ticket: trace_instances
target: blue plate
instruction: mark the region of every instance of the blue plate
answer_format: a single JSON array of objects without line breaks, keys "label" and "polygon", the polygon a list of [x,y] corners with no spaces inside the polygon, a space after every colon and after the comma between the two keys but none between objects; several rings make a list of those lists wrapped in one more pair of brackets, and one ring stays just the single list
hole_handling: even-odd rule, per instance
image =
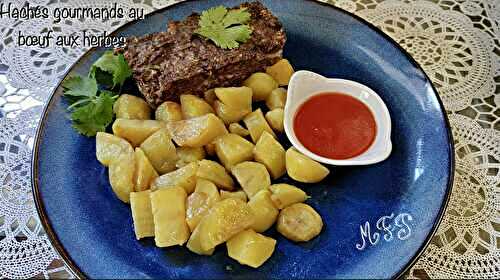
[{"label": "blue plate", "polygon": [[[310,1],[285,0],[277,1],[263,1],[281,20],[286,30],[288,38],[284,54],[297,69],[311,70],[327,76],[354,80],[369,86],[381,95],[391,112],[393,149],[391,156],[384,162],[369,166],[331,168],[331,174],[322,183],[309,185],[299,184],[311,197],[307,202],[319,212],[325,224],[322,233],[310,242],[298,244],[288,241],[272,229],[267,234],[277,239],[277,247],[271,258],[261,268],[253,269],[239,264],[227,256],[225,246],[219,246],[212,257],[195,255],[182,247],[161,249],[155,247],[151,239],[137,242],[134,236],[129,206],[119,201],[110,190],[106,169],[95,159],[95,139],[80,136],[71,127],[60,85],[47,106],[38,132],[33,162],[33,190],[41,219],[55,247],[78,275],[93,278],[329,278],[388,278],[400,276],[415,260],[429,242],[440,220],[449,197],[453,171],[453,146],[448,123],[441,103],[431,83],[420,67],[399,47],[389,38],[361,19],[335,8]],[[205,0],[186,2],[158,11],[141,21],[128,24],[118,30],[117,36],[141,35],[164,30],[168,20],[180,20],[194,11],[200,11],[219,4],[233,6],[241,1]],[[103,50],[91,50],[70,70],[68,74],[85,74]],[[282,181],[296,183],[285,177]]]}]

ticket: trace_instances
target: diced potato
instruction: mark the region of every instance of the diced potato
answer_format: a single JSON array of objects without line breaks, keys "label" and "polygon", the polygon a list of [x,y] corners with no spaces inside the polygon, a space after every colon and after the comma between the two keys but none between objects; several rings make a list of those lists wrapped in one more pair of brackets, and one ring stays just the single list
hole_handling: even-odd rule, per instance
[{"label": "diced potato", "polygon": [[211,156],[215,156],[216,155],[215,142],[211,142],[213,143],[210,143],[204,146],[205,151],[207,155]]},{"label": "diced potato", "polygon": [[258,191],[266,189],[270,186],[271,182],[270,180],[270,176],[266,168],[263,164],[255,162],[245,161],[234,166],[231,170],[232,173],[235,177],[242,188],[250,199],[255,195]]},{"label": "diced potato", "polygon": [[235,134],[227,134],[218,138],[215,142],[216,153],[218,157],[225,167],[229,170],[235,165],[239,163],[253,158],[253,150],[254,146],[252,143],[240,136]]},{"label": "diced potato", "polygon": [[201,178],[197,178],[196,186],[195,188],[195,192],[204,193],[208,196],[209,205],[213,205],[217,202],[221,200],[219,192],[216,186],[213,182]]},{"label": "diced potato", "polygon": [[270,111],[271,110],[278,108],[284,108],[286,104],[286,99],[287,93],[286,89],[282,88],[278,88],[273,90],[266,100],[266,104]]},{"label": "diced potato", "polygon": [[259,191],[252,197],[248,203],[253,212],[255,217],[255,221],[251,228],[257,232],[263,232],[270,228],[275,222],[278,216],[279,212],[271,199],[271,192],[266,189]]},{"label": "diced potato", "polygon": [[167,173],[175,169],[175,165],[178,159],[175,147],[172,141],[166,128],[164,128],[159,130],[145,140],[140,146],[158,173],[163,174]]},{"label": "diced potato", "polygon": [[278,83],[268,74],[259,72],[253,74],[243,82],[244,86],[250,87],[253,93],[252,96],[253,101],[259,101],[266,100],[269,95],[272,91],[278,87]]},{"label": "diced potato", "polygon": [[116,119],[113,124],[112,129],[114,134],[119,137],[123,138],[127,140],[131,143],[134,148],[138,146],[151,135],[162,128],[165,128],[165,123],[161,121],[151,120],[142,120],[120,119]]},{"label": "diced potato", "polygon": [[245,192],[243,191],[237,191],[233,192],[221,190],[220,193],[221,200],[227,199],[230,198],[234,198],[242,200],[242,201],[247,202],[247,196]]},{"label": "diced potato", "polygon": [[250,134],[248,130],[243,127],[238,123],[231,123],[229,126],[229,132],[235,134],[239,135],[243,137],[247,136]]},{"label": "diced potato", "polygon": [[206,101],[199,97],[194,95],[184,94],[180,96],[181,107],[182,113],[184,119],[188,119],[205,115],[209,113],[214,113],[213,108]]},{"label": "diced potato", "polygon": [[203,147],[192,148],[190,147],[178,147],[177,150],[177,155],[179,159],[176,164],[176,167],[180,168],[192,162],[196,162],[205,158],[205,151]]},{"label": "diced potato", "polygon": [[133,154],[133,149],[129,142],[123,139],[112,134],[107,133],[103,132],[97,132],[96,139],[96,156],[98,161],[105,166],[109,166],[121,153],[126,153]]},{"label": "diced potato", "polygon": [[196,147],[202,147],[212,142],[215,138],[226,133],[227,129],[225,128],[224,124],[218,117],[213,114],[208,114],[203,116],[190,119],[167,123],[173,139],[179,146]]},{"label": "diced potato", "polygon": [[247,111],[251,111],[252,105],[252,89],[248,87],[227,87],[225,88],[216,88],[215,93],[218,99],[223,103],[228,106],[239,109],[246,109]]},{"label": "diced potato", "polygon": [[140,147],[135,149],[135,162],[136,166],[135,171],[135,191],[138,192],[146,190],[150,188],[150,185],[153,180],[158,177],[158,174]]},{"label": "diced potato", "polygon": [[154,237],[154,224],[152,211],[150,197],[150,190],[147,190],[139,192],[130,192],[130,203],[133,221],[136,238],[138,240],[145,237]]},{"label": "diced potato", "polygon": [[134,181],[135,163],[135,158],[134,153],[123,153],[118,156],[117,159],[110,164],[108,173],[109,177],[109,181],[113,191],[120,200],[128,204],[130,197],[130,193],[134,191],[135,179]]},{"label": "diced potato", "polygon": [[267,112],[265,116],[266,119],[269,124],[273,130],[279,132],[283,132],[284,130],[284,110],[280,108],[278,108]]},{"label": "diced potato", "polygon": [[241,231],[246,229],[254,223],[254,216],[252,211],[248,205],[239,199],[230,198],[221,201],[217,203],[210,209],[208,214],[204,217],[198,226],[200,229],[200,243],[203,251],[207,251],[228,240],[233,236]]},{"label": "diced potato", "polygon": [[196,174],[198,167],[198,163],[192,163],[169,173],[167,173],[157,178],[152,182],[151,187],[152,190],[175,187],[181,187],[189,194],[193,192],[196,185]]},{"label": "diced potato", "polygon": [[293,179],[300,182],[307,183],[315,183],[320,181],[326,177],[329,173],[328,169],[319,163],[298,152],[295,148],[291,147],[286,152],[286,167],[288,175]]},{"label": "diced potato", "polygon": [[155,228],[155,242],[157,247],[166,247],[185,244],[189,237],[189,229],[186,220],[186,209],[185,204],[187,195],[184,189],[180,187],[172,187],[155,191],[150,194],[152,210]]},{"label": "diced potato", "polygon": [[294,186],[287,184],[274,184],[269,187],[269,190],[272,192],[271,199],[276,207],[279,209],[283,209],[293,204],[297,203],[304,202],[308,197],[306,193],[300,189]]},{"label": "diced potato", "polygon": [[262,113],[261,109],[258,109],[253,112],[247,115],[243,120],[246,126],[250,133],[253,142],[256,143],[260,137],[263,131],[265,131],[269,132],[272,136],[276,138],[276,136],[264,117],[263,113]]},{"label": "diced potato", "polygon": [[281,144],[270,134],[266,131],[264,131],[259,139],[256,144],[253,152],[254,154],[254,159],[258,162],[264,164],[274,180],[282,176],[286,172],[285,155],[285,151]]},{"label": "diced potato", "polygon": [[217,115],[219,117],[223,120],[225,124],[228,124],[240,121],[241,120],[248,114],[251,112],[251,107],[250,109],[233,107],[225,104],[217,100],[214,103],[214,108]]},{"label": "diced potato", "polygon": [[178,121],[182,120],[182,112],[181,107],[178,103],[170,101],[167,101],[162,103],[162,104],[158,106],[155,112],[155,119],[158,120],[166,122],[177,121]]},{"label": "diced potato", "polygon": [[234,187],[234,182],[230,175],[229,175],[224,167],[218,163],[214,161],[208,160],[200,160],[196,175],[198,178],[202,178],[210,181],[216,184],[220,188],[227,190],[232,190]]},{"label": "diced potato", "polygon": [[210,207],[207,193],[194,192],[188,196],[186,206],[186,221],[190,230],[193,231],[197,226],[201,220],[207,213]]},{"label": "diced potato", "polygon": [[116,116],[116,118],[131,119],[147,120],[151,118],[151,109],[145,100],[139,97],[127,94],[121,94],[115,102],[113,106],[113,110]]},{"label": "diced potato", "polygon": [[188,249],[193,252],[200,255],[212,255],[215,249],[216,248],[212,248],[208,250],[203,250],[201,246],[201,242],[200,237],[201,236],[200,231],[201,226],[197,226],[192,233],[188,241],[187,246]]},{"label": "diced potato", "polygon": [[302,203],[295,203],[281,210],[278,218],[277,229],[281,234],[292,241],[301,242],[309,241],[321,232],[323,225],[321,217],[313,208],[306,204]]},{"label": "diced potato", "polygon": [[275,239],[268,237],[249,229],[239,233],[230,239],[226,244],[229,257],[230,257],[237,261],[241,264],[256,268],[260,267],[266,260],[270,258],[274,251],[276,243]]},{"label": "diced potato", "polygon": [[204,100],[209,104],[213,106],[214,102],[218,99],[217,98],[215,94],[215,90],[214,89],[210,89],[204,92]]},{"label": "diced potato", "polygon": [[288,85],[290,79],[294,72],[294,70],[292,66],[287,59],[282,59],[279,61],[271,66],[266,68],[266,73],[273,77],[275,81],[276,81],[281,85]]}]

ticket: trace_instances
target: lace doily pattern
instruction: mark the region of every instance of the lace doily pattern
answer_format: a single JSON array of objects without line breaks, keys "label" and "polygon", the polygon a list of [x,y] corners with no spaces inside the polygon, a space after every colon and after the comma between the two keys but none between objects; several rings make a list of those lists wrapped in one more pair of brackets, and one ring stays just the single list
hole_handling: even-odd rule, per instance
[{"label": "lace doily pattern", "polygon": [[[500,199],[498,190],[500,183],[500,2],[496,0],[321,0],[364,18],[384,31],[410,53],[422,66],[437,87],[449,115],[455,141],[456,155],[456,172],[452,196],[442,223],[428,248],[405,277],[414,278],[500,278]],[[87,49],[81,48],[15,48],[18,31],[22,29],[25,33],[42,34],[51,31],[55,34],[74,34],[83,30],[97,34],[105,31],[110,32],[125,23],[125,20],[104,21],[74,20],[55,23],[42,20],[16,20],[0,19],[0,278],[67,278],[74,277],[51,246],[38,219],[31,193],[30,162],[35,130],[43,105],[62,75]],[[80,7],[105,7],[117,2],[124,8],[141,7],[147,12],[174,4],[183,0],[32,0],[30,4],[46,5],[49,9],[68,5]],[[22,6],[26,0],[10,0],[18,6]]]}]

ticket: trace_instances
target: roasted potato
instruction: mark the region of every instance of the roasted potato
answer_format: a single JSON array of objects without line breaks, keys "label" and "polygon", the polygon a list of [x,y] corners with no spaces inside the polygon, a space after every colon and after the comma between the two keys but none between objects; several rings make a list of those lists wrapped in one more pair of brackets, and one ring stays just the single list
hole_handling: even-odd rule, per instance
[{"label": "roasted potato", "polygon": [[200,229],[200,243],[203,251],[207,251],[228,240],[234,235],[251,226],[254,222],[254,216],[252,211],[248,205],[239,199],[232,198],[228,198],[217,203],[210,209],[208,214],[204,216],[198,226]]},{"label": "roasted potato", "polygon": [[209,203],[210,205],[214,205],[217,202],[221,200],[220,196],[219,191],[214,183],[208,180],[203,179],[201,178],[197,178],[196,186],[195,188],[195,192],[203,193],[207,194]]},{"label": "roasted potato", "polygon": [[258,233],[250,229],[248,229],[239,233],[233,237],[226,243],[228,255],[241,264],[251,266],[249,267],[257,268],[263,264],[266,260],[270,258],[274,251],[276,243],[276,240]]},{"label": "roasted potato", "polygon": [[215,156],[216,154],[215,146],[215,142],[211,142],[213,143],[210,143],[204,146],[204,149],[207,155],[211,156]]},{"label": "roasted potato", "polygon": [[215,141],[215,145],[216,153],[220,161],[222,162],[226,169],[230,170],[233,166],[239,163],[253,158],[253,151],[254,145],[250,142],[242,137],[238,135],[229,133],[220,137]]},{"label": "roasted potato", "polygon": [[284,88],[278,88],[273,90],[266,100],[266,104],[269,109],[269,110],[273,110],[279,108],[285,109],[287,92]]},{"label": "roasted potato", "polygon": [[139,192],[130,192],[130,203],[135,235],[137,240],[146,237],[154,237],[154,224],[152,211],[150,197],[150,190],[146,190]]},{"label": "roasted potato", "polygon": [[313,208],[306,204],[302,203],[295,203],[281,210],[278,218],[277,229],[281,234],[292,241],[301,242],[309,241],[321,232],[323,225],[321,217]]},{"label": "roasted potato", "polygon": [[214,111],[210,104],[201,98],[197,96],[188,94],[184,94],[180,96],[180,100],[182,113],[184,119],[189,119],[205,115],[210,113],[214,113]]},{"label": "roasted potato", "polygon": [[113,191],[120,200],[126,203],[129,203],[130,193],[134,191],[135,185],[134,175],[135,171],[135,158],[134,153],[123,153],[118,155],[117,159],[110,164],[108,173],[109,177],[109,181]]},{"label": "roasted potato", "polygon": [[241,124],[235,123],[231,123],[229,126],[229,132],[235,134],[239,135],[243,137],[247,136],[249,135],[249,131],[240,125]]},{"label": "roasted potato", "polygon": [[120,119],[116,119],[112,126],[113,133],[117,136],[125,139],[131,143],[134,148],[138,146],[151,135],[162,128],[165,128],[165,123],[161,121],[153,120],[142,120]]},{"label": "roasted potato", "polygon": [[234,166],[231,170],[231,172],[247,195],[250,200],[258,191],[266,189],[270,186],[271,182],[270,180],[270,176],[266,168],[263,164],[249,161],[245,161]]},{"label": "roasted potato", "polygon": [[201,236],[200,231],[201,227],[197,226],[192,233],[189,239],[186,247],[191,251],[197,254],[202,255],[212,255],[214,251],[214,247],[208,250],[203,250],[201,246],[201,242],[200,237]]},{"label": "roasted potato", "polygon": [[107,133],[103,132],[97,132],[96,139],[96,156],[98,161],[105,166],[110,166],[111,162],[118,158],[119,154],[126,153],[132,154],[134,151],[130,143],[123,139],[112,134]]},{"label": "roasted potato", "polygon": [[263,189],[258,192],[252,197],[248,203],[254,214],[255,220],[251,227],[251,228],[257,232],[263,232],[270,228],[275,222],[278,216],[279,212],[271,199],[271,193],[268,189]]},{"label": "roasted potato", "polygon": [[253,112],[249,114],[245,117],[243,121],[245,124],[250,133],[253,142],[256,143],[260,137],[263,131],[265,131],[269,132],[272,136],[276,138],[276,136],[264,117],[263,113],[262,113],[261,109],[258,109]]},{"label": "roasted potato", "polygon": [[228,191],[220,190],[220,194],[221,200],[229,198],[234,198],[239,199],[245,202],[247,202],[247,196],[245,192],[243,191],[238,191],[232,192]]},{"label": "roasted potato", "polygon": [[264,164],[274,180],[286,173],[285,155],[285,151],[281,144],[270,134],[266,131],[264,131],[259,139],[256,144],[253,152],[255,161]]},{"label": "roasted potato", "polygon": [[267,112],[265,116],[265,118],[273,130],[279,132],[283,132],[284,130],[284,110],[280,108],[278,108]]},{"label": "roasted potato", "polygon": [[230,175],[229,175],[224,167],[218,163],[214,161],[208,160],[200,160],[196,175],[198,178],[202,178],[210,181],[216,184],[219,188],[227,190],[232,190],[234,187],[234,182]]},{"label": "roasted potato", "polygon": [[271,199],[276,207],[279,209],[283,209],[286,207],[296,203],[304,202],[308,197],[306,193],[300,189],[294,186],[287,184],[274,184],[269,187],[269,189],[271,192]]},{"label": "roasted potato", "polygon": [[195,229],[201,220],[208,212],[210,208],[208,196],[206,193],[197,192],[193,192],[188,196],[186,204],[186,221],[191,232]]},{"label": "roasted potato", "polygon": [[214,89],[210,89],[204,92],[204,100],[209,104],[212,106],[217,98],[215,94],[215,90]]},{"label": "roasted potato", "polygon": [[269,95],[272,91],[278,87],[278,83],[268,74],[259,72],[253,74],[245,80],[243,84],[248,87],[252,89],[252,97],[253,101],[259,101],[266,100]]},{"label": "roasted potato", "polygon": [[170,173],[167,173],[155,179],[151,184],[151,189],[154,190],[165,188],[170,188],[176,186],[184,188],[187,194],[193,193],[196,185],[196,174],[198,167],[198,163],[191,163]]},{"label": "roasted potato", "polygon": [[266,73],[270,75],[274,80],[278,82],[280,86],[288,85],[290,79],[294,72],[294,70],[292,66],[287,59],[282,59],[279,61],[271,66],[266,68]]},{"label": "roasted potato", "polygon": [[189,229],[186,220],[186,207],[185,205],[187,196],[185,190],[181,187],[172,187],[155,191],[150,194],[152,210],[155,228],[155,242],[157,247],[166,247],[185,244],[189,237]]},{"label": "roasted potato", "polygon": [[295,148],[291,147],[286,152],[286,167],[288,175],[293,179],[300,182],[307,183],[315,183],[320,181],[326,177],[329,173],[328,169],[319,163],[298,152]]},{"label": "roasted potato", "polygon": [[190,147],[179,147],[175,150],[177,151],[177,155],[179,159],[176,164],[176,167],[180,168],[192,162],[196,162],[205,158],[205,151],[203,147],[192,148]]},{"label": "roasted potato", "polygon": [[127,94],[121,94],[115,102],[113,106],[113,111],[117,117],[115,118],[132,119],[147,120],[151,118],[151,109],[144,99],[139,97]]},{"label": "roasted potato", "polygon": [[181,107],[178,103],[170,101],[167,101],[162,103],[162,104],[158,106],[155,112],[155,119],[158,120],[166,122],[177,121],[178,121],[182,120],[182,112]]},{"label": "roasted potato", "polygon": [[225,124],[228,124],[240,121],[241,120],[248,114],[251,112],[251,107],[250,110],[249,110],[245,108],[240,108],[232,107],[221,102],[217,100],[214,103],[214,108],[217,115],[219,117],[223,120]]},{"label": "roasted potato", "polygon": [[178,158],[175,147],[172,141],[166,128],[164,128],[159,130],[149,137],[142,143],[140,147],[144,152],[156,170],[160,174],[164,174],[174,170]]},{"label": "roasted potato", "polygon": [[226,133],[227,131],[222,121],[218,117],[213,114],[207,114],[202,116],[190,119],[173,122],[168,123],[168,127],[173,139],[179,146],[196,147],[203,147],[203,146],[211,143],[217,137]]},{"label": "roasted potato", "polygon": [[137,147],[135,150],[135,162],[136,166],[135,171],[135,191],[138,192],[146,190],[150,188],[150,185],[153,180],[158,177],[158,174],[141,148]]},{"label": "roasted potato", "polygon": [[251,112],[252,108],[252,89],[248,87],[227,87],[225,88],[216,88],[215,93],[218,99],[224,104],[228,106],[242,110],[247,110],[245,111]]}]

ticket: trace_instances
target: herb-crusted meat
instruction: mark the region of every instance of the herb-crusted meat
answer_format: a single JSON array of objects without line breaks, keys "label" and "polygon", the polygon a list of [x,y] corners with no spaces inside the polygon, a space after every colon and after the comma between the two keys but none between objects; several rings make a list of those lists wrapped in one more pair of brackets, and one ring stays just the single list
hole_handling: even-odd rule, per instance
[{"label": "herb-crusted meat", "polygon": [[132,37],[128,39],[125,47],[116,51],[123,53],[129,65],[133,70],[133,75],[141,92],[151,106],[155,107],[167,100],[177,101],[182,93],[201,94],[206,90],[215,87],[238,86],[252,73],[262,71],[279,60],[282,56],[282,52],[286,39],[285,33],[279,21],[268,9],[258,2],[243,4],[236,8],[246,7],[251,16],[249,23],[253,31],[250,39],[235,49],[223,49],[218,47],[210,41],[194,33],[198,27],[199,15],[193,14],[182,21],[169,22],[167,31],[140,37]]}]

